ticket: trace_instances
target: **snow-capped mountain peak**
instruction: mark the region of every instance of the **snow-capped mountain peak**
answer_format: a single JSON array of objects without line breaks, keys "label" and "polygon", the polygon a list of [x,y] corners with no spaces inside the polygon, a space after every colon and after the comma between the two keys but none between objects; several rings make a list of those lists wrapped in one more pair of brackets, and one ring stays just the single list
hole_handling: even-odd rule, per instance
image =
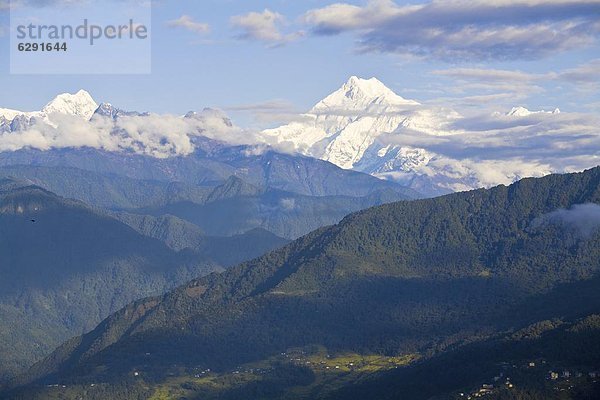
[{"label": "snow-capped mountain peak", "polygon": [[[326,97],[297,121],[281,127],[262,131],[267,143],[282,143],[288,149],[291,144],[296,151],[331,162],[345,169],[354,169],[371,173],[376,167],[371,166],[384,162],[380,150],[386,145],[379,143],[379,137],[385,134],[390,134],[398,138],[407,130],[422,132],[433,135],[449,134],[450,130],[445,127],[461,116],[451,110],[430,109],[413,100],[404,99],[375,78],[367,79],[352,76],[337,90]],[[391,152],[386,152],[388,159]]]},{"label": "snow-capped mountain peak", "polygon": [[23,114],[24,114],[24,112],[17,110],[10,109],[4,108],[0,108],[0,117],[2,117],[9,121],[13,120],[16,116]]},{"label": "snow-capped mountain peak", "polygon": [[560,112],[561,111],[557,108],[552,111],[547,111],[543,110],[537,111],[531,111],[528,109],[524,107],[520,106],[516,107],[514,107],[507,113],[506,114],[507,116],[518,117],[522,117],[529,116],[533,114],[559,114]]},{"label": "snow-capped mountain peak", "polygon": [[386,107],[401,106],[415,106],[420,104],[417,101],[405,99],[395,93],[376,78],[364,79],[355,76],[351,76],[345,84],[339,89],[329,95],[313,107],[310,113],[319,113],[339,108],[346,110],[363,110],[371,106],[381,106]]},{"label": "snow-capped mountain peak", "polygon": [[84,119],[89,120],[98,108],[98,105],[87,91],[83,90],[80,90],[74,94],[66,93],[60,94],[50,102],[42,109],[42,113],[48,115],[54,113],[58,113],[78,116]]}]

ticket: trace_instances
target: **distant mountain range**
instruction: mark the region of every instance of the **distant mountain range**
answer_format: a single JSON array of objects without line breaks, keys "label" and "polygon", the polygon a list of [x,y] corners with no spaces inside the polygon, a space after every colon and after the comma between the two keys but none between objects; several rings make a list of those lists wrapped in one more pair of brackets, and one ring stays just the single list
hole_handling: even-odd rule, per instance
[{"label": "distant mountain range", "polygon": [[95,210],[78,201],[65,199],[43,189],[25,182],[3,179],[0,183],[0,294],[0,381],[14,374],[44,356],[57,345],[77,332],[85,332],[109,314],[137,298],[160,293],[192,278],[251,259],[289,242],[269,232],[257,229],[233,237],[214,237],[206,234],[197,226],[172,216],[153,217]]},{"label": "distant mountain range", "polygon": [[[572,363],[570,358],[543,349],[584,326],[586,340],[597,338],[595,314],[600,313],[597,285],[600,170],[519,180],[523,177],[578,170],[597,164],[597,148],[581,145],[597,135],[597,125],[576,114],[528,110],[517,106],[509,112],[468,118],[453,110],[402,98],[377,80],[354,77],[295,121],[281,127],[258,132],[239,128],[220,110],[208,109],[176,116],[123,110],[107,103],[97,104],[86,91],[58,96],[39,111],[0,110],[0,384],[27,385],[9,393],[17,398],[146,398],[153,393],[171,393],[175,397],[227,398],[285,398],[300,389],[299,398],[349,398],[377,390],[379,384],[395,387],[390,398],[399,397],[412,381],[411,392],[430,398],[476,383],[508,352],[497,351],[519,331],[552,321],[551,338],[540,340],[535,350],[559,363]],[[454,370],[466,353],[480,364],[462,376],[446,375],[445,387],[424,390],[427,372],[439,367]],[[346,381],[332,380],[325,368],[347,371]],[[447,193],[519,181],[510,185],[452,194]],[[595,346],[584,368],[595,368]],[[354,373],[355,356],[368,376]],[[407,366],[406,373],[383,372]],[[520,357],[534,356],[525,348]]]},{"label": "distant mountain range", "polygon": [[178,254],[157,240],[143,236],[119,221],[96,212],[80,202],[64,199],[38,187],[10,180],[1,180],[0,187],[0,265],[2,278],[0,284],[0,376],[10,375],[46,354],[59,343],[79,331],[86,331],[98,321],[123,305],[141,296],[156,294],[185,280],[220,268],[216,263],[189,251]]},{"label": "distant mountain range", "polygon": [[[167,164],[186,165],[182,158],[208,157],[212,161],[233,162],[232,158],[240,160],[247,156],[273,151],[293,156],[302,155],[327,161],[343,169],[361,172],[398,183],[428,197],[459,191],[510,183],[526,176],[542,176],[554,172],[571,172],[594,166],[594,158],[598,156],[598,148],[590,147],[582,154],[581,146],[561,145],[562,152],[558,152],[551,144],[568,140],[585,142],[586,135],[598,136],[597,121],[588,114],[535,111],[519,106],[505,112],[466,116],[449,107],[434,106],[401,97],[375,78],[365,79],[353,76],[340,88],[327,96],[306,113],[298,116],[289,124],[260,132],[247,130],[236,126],[221,110],[209,109],[177,116],[123,110],[108,103],[97,104],[86,91],[58,96],[39,111],[25,112],[9,109],[0,109],[0,152],[19,152],[38,151],[51,153],[77,149],[85,153],[88,149],[115,154],[115,158],[135,155],[162,160]],[[249,172],[244,179],[255,185]],[[244,174],[241,164],[237,174]],[[170,157],[181,161],[164,161]],[[84,169],[81,164],[69,166]]]},{"label": "distant mountain range", "polygon": [[244,148],[228,148],[205,151],[198,150],[191,156],[161,159],[144,156],[109,152],[93,149],[22,150],[9,153],[0,153],[0,175],[27,180],[65,197],[79,199],[91,205],[107,209],[155,215],[172,214],[197,224],[208,234],[217,236],[237,234],[256,228],[263,228],[283,237],[296,238],[321,226],[335,223],[348,213],[371,206],[399,200],[420,197],[418,193],[392,182],[383,181],[368,175],[344,170],[326,162],[306,157],[267,152],[256,155],[244,155]]},{"label": "distant mountain range", "polygon": [[[344,170],[328,162],[300,155],[284,154],[250,145],[234,145],[202,135],[204,128],[228,129],[233,125],[222,113],[209,109],[177,118],[198,128],[192,153],[162,157],[127,150],[111,151],[90,146],[30,148],[0,151],[0,177],[3,181],[0,229],[6,233],[0,240],[5,289],[0,302],[0,382],[40,359],[64,339],[87,330],[116,309],[137,298],[160,293],[189,279],[257,257],[315,229],[336,223],[349,213],[383,203],[420,197],[414,190],[358,172]],[[77,128],[132,118],[152,121],[149,114],[122,111],[107,104],[97,105],[85,91],[72,95],[61,95],[38,112],[26,113],[2,110],[3,115],[13,118],[3,129],[0,140],[53,132],[69,143],[78,140],[70,130],[62,130],[63,123]],[[115,125],[113,133],[123,140],[127,128]]]},{"label": "distant mountain range", "polygon": [[[207,109],[199,113],[189,113],[176,121],[194,121],[191,125],[200,130],[192,137],[193,151],[188,154],[157,157],[132,151],[112,151],[85,146],[42,149],[24,148],[17,150],[0,152],[0,175],[27,180],[67,198],[74,198],[100,208],[161,216],[166,213],[178,216],[199,226],[206,234],[216,236],[238,235],[256,228],[265,229],[281,237],[293,239],[322,226],[335,223],[348,213],[386,202],[422,197],[420,193],[391,181],[384,181],[365,174],[342,169],[328,162],[300,155],[278,153],[270,149],[249,145],[235,145],[205,136],[203,129],[232,129],[232,123],[221,112]],[[71,113],[77,120],[76,124],[93,124],[99,119],[108,118],[112,121],[125,121],[132,118],[142,124],[153,118],[147,114],[121,111],[108,104],[98,106],[88,123],[72,110],[84,109],[86,94],[79,93],[67,103],[80,105],[63,108],[64,114]],[[124,140],[119,129],[128,130],[125,122],[123,128],[113,125],[113,134]],[[20,128],[5,135],[18,135],[30,128]],[[38,126],[34,116],[30,116],[29,123]],[[50,105],[66,102],[55,100]]]},{"label": "distant mountain range", "polygon": [[[350,387],[349,398],[372,390],[380,398],[396,398],[406,392],[414,399],[445,395],[474,383],[515,354],[498,351],[504,336],[514,334],[513,341],[543,321],[565,319],[592,342],[600,337],[600,330],[592,314],[600,312],[597,284],[600,270],[600,166],[582,173],[523,180],[511,185],[450,195],[432,199],[389,204],[352,214],[333,227],[319,229],[276,251],[223,272],[194,280],[162,296],[141,299],[120,310],[87,334],[67,342],[17,382],[35,384],[20,395],[43,399],[51,393],[62,393],[63,398],[76,398],[85,392],[88,399],[109,390],[113,399],[136,394],[143,398],[172,389],[191,397],[203,393],[209,398],[325,398],[351,382],[360,383],[354,396]],[[394,392],[384,392],[375,379],[370,387],[357,367],[382,354],[388,365],[403,365],[398,375],[384,375],[381,382],[391,383]],[[532,347],[523,346],[521,357],[542,358],[552,366],[569,362],[569,357],[541,344]],[[596,369],[600,353],[579,359],[578,368]],[[435,368],[445,377],[433,387],[427,372]],[[460,368],[462,349],[473,356],[468,368]],[[477,355],[469,352],[469,343],[481,343]],[[66,389],[46,388],[46,384],[66,385]],[[91,384],[102,384],[98,392],[89,388]],[[591,316],[583,325],[576,320]],[[200,371],[213,374],[205,380]],[[588,346],[589,351],[600,351],[597,346]]]}]

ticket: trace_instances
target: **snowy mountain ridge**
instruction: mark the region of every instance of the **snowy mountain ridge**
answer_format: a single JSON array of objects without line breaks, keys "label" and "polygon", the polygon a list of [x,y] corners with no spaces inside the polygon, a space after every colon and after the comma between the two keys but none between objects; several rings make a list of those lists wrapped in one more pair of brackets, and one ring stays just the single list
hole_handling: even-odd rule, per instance
[{"label": "snowy mountain ridge", "polygon": [[595,166],[599,163],[600,151],[591,146],[589,138],[600,137],[599,122],[595,116],[581,113],[561,113],[557,108],[553,111],[532,111],[524,107],[515,107],[508,111],[465,116],[450,108],[433,106],[399,96],[375,78],[364,79],[352,75],[345,83],[318,102],[307,112],[288,124],[258,132],[239,128],[220,110],[208,109],[183,115],[163,115],[125,111],[106,103],[98,105],[86,91],[59,95],[40,111],[26,112],[10,109],[0,109],[0,151],[13,151],[25,148],[39,149],[91,147],[113,152],[126,151],[158,158],[190,155],[212,140],[223,146],[248,146],[250,153],[261,152],[269,148],[285,153],[296,153],[328,161],[340,167],[370,174],[383,179],[393,180],[424,194],[433,195],[510,183],[523,177],[544,175],[555,172],[572,172]]},{"label": "snowy mountain ridge", "polygon": [[[428,106],[414,100],[406,99],[398,95],[375,78],[365,79],[352,76],[342,87],[327,96],[295,121],[276,128],[264,130],[262,134],[264,141],[274,146],[329,161],[343,168],[367,173],[381,178],[394,180],[427,194],[434,195],[460,190],[467,190],[500,183],[509,183],[526,174],[540,175],[550,172],[546,165],[520,166],[503,165],[493,174],[483,170],[471,160],[454,160],[442,155],[428,145],[454,140],[458,142],[466,136],[468,129],[460,123],[467,119],[453,109]],[[523,107],[515,107],[507,114],[493,113],[492,118],[520,118],[535,115],[557,115],[561,111],[531,111]]]},{"label": "snowy mountain ridge", "polygon": [[74,94],[66,93],[60,94],[45,106],[43,108],[41,112],[46,115],[53,113],[58,113],[76,116],[80,117],[88,121],[97,109],[98,105],[87,91],[83,90],[80,90]]},{"label": "snowy mountain ridge", "polygon": [[0,108],[0,117],[4,117],[6,120],[11,121],[18,117],[23,117],[27,119],[36,118],[49,122],[50,118],[49,116],[56,113],[80,117],[85,120],[89,120],[99,106],[87,91],[80,90],[74,94],[68,93],[63,93],[56,96],[53,100],[48,103],[39,111],[33,111],[29,112],[3,108]]},{"label": "snowy mountain ridge", "polygon": [[352,75],[342,87],[325,98],[315,105],[309,112],[311,114],[318,114],[321,112],[332,112],[332,110],[340,110],[343,112],[348,112],[354,110],[363,111],[375,106],[382,106],[385,108],[415,106],[421,105],[413,100],[407,100],[398,95],[388,88],[376,78],[362,79]]},{"label": "snowy mountain ridge", "polygon": [[433,135],[445,135],[453,133],[446,126],[461,115],[451,110],[433,110],[425,108],[417,101],[406,99],[396,94],[375,78],[365,79],[352,76],[343,86],[319,102],[306,114],[302,115],[302,120],[278,128],[265,130],[263,134],[267,142],[281,144],[292,145],[294,151],[329,161],[345,169],[353,169],[362,161],[365,154],[381,134],[394,132],[400,127],[425,131]]},{"label": "snowy mountain ridge", "polygon": [[161,115],[144,112],[126,111],[107,103],[97,104],[88,92],[81,90],[74,94],[66,93],[57,96],[40,111],[28,112],[6,109],[0,115],[0,152],[30,148],[44,151],[56,148],[77,148],[88,147],[113,152],[125,151],[157,158],[166,158],[174,156],[186,156],[192,154],[204,137],[222,144],[248,144],[248,137],[228,119],[222,111],[211,109],[206,109],[181,116],[166,114]]},{"label": "snowy mountain ridge", "polygon": [[547,111],[543,110],[537,111],[531,111],[524,107],[520,106],[518,107],[513,107],[508,113],[504,114],[508,116],[523,117],[528,116],[536,114],[560,114],[560,109],[557,108],[552,111]]}]

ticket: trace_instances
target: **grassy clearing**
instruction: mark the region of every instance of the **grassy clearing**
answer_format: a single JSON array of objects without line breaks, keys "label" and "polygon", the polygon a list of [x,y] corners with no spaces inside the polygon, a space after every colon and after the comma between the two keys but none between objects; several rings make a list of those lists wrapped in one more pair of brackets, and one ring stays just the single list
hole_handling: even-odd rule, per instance
[{"label": "grassy clearing", "polygon": [[[296,399],[307,398],[316,393],[327,393],[349,383],[361,380],[374,373],[408,365],[420,357],[415,354],[410,354],[392,357],[372,354],[368,355],[352,353],[331,354],[323,347],[313,346],[309,348],[291,349],[275,357],[258,362],[242,365],[235,369],[224,373],[215,373],[211,371],[187,371],[170,378],[157,386],[151,400],[164,400],[188,398],[214,399],[227,392],[243,392],[244,388],[251,388],[255,390],[270,390],[266,398],[281,399]],[[310,374],[311,378],[307,381],[300,383],[293,378],[294,370],[305,375]]]}]

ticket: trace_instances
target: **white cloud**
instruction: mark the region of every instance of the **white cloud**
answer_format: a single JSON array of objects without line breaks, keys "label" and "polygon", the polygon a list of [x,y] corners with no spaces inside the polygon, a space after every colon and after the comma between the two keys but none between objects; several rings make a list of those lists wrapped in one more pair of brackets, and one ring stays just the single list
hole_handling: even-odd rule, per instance
[{"label": "white cloud", "polygon": [[127,151],[162,158],[178,155],[189,155],[195,150],[194,138],[202,136],[234,145],[255,143],[256,139],[253,135],[229,124],[218,112],[207,110],[192,118],[186,118],[170,115],[122,116],[115,121],[110,118],[95,116],[89,123],[78,117],[58,113],[50,115],[48,122],[37,118],[28,129],[0,134],[0,151],[13,151],[25,148],[33,148],[43,150],[54,148],[77,147],[89,147],[113,151]]},{"label": "white cloud", "polygon": [[380,24],[388,22],[393,17],[404,15],[419,10],[421,6],[412,6],[400,7],[390,0],[371,0],[363,7],[342,3],[333,4],[320,9],[309,10],[302,18],[305,23],[313,27],[316,32],[322,34],[335,34],[352,30],[368,30]]},{"label": "white cloud", "polygon": [[454,68],[432,71],[433,75],[444,76],[461,80],[468,81],[489,82],[506,84],[519,83],[526,83],[538,81],[547,81],[554,80],[577,83],[587,83],[600,81],[600,59],[594,59],[581,64],[575,67],[566,69],[561,71],[556,71],[545,73],[529,73],[517,70],[507,70],[480,68]]},{"label": "white cloud", "polygon": [[371,0],[363,7],[341,3],[308,11],[303,17],[303,21],[310,26],[315,34],[328,35],[354,31],[359,36],[360,50],[367,51],[405,53],[442,59],[450,61],[462,60],[515,59],[537,59],[560,52],[596,43],[600,32],[600,25],[597,20],[600,9],[600,2],[596,0],[558,0],[552,1],[518,0],[487,1],[481,0],[434,0],[420,5],[400,6],[390,0]]},{"label": "white cloud", "polygon": [[261,112],[278,111],[289,111],[293,106],[289,101],[281,99],[276,99],[267,101],[255,103],[245,104],[230,106],[226,107],[226,110],[237,111],[257,111]]},{"label": "white cloud", "polygon": [[[510,104],[515,104],[538,94],[548,91],[549,85],[561,85],[564,89],[573,89],[580,93],[596,94],[600,86],[600,59],[595,59],[561,71],[551,71],[543,73],[532,73],[516,70],[508,70],[484,68],[451,68],[431,71],[433,75],[449,79],[451,83],[440,81],[434,84],[447,94],[456,96],[437,99],[443,102],[466,107],[480,107],[492,103],[506,106]],[[578,107],[582,107],[581,103],[576,105]]]},{"label": "white cloud", "polygon": [[[61,6],[69,6],[78,5],[84,3],[84,4],[90,0],[0,0],[0,11],[4,9],[26,7],[41,7],[54,6],[52,7]],[[153,0],[115,0],[124,3],[129,3],[133,4],[137,6],[142,6],[146,7],[150,6],[150,2]]]},{"label": "white cloud", "polygon": [[588,203],[584,204],[577,204],[568,209],[559,209],[536,218],[531,224],[531,228],[535,230],[548,225],[558,225],[574,231],[584,238],[589,238],[600,229],[600,205],[593,203]]},{"label": "white cloud", "polygon": [[284,198],[280,200],[280,207],[286,211],[291,211],[295,209],[296,208],[295,199],[291,198]]},{"label": "white cloud", "polygon": [[211,30],[209,24],[195,21],[193,18],[187,15],[182,15],[181,17],[175,20],[168,21],[167,26],[173,27],[177,27],[185,29],[192,32],[203,34],[207,33]]},{"label": "white cloud", "polygon": [[470,80],[500,82],[504,83],[511,82],[529,82],[543,76],[528,73],[516,70],[505,70],[478,68],[450,68],[452,69],[436,70],[432,72],[435,75],[445,76],[463,80]]},{"label": "white cloud", "polygon": [[301,38],[305,34],[301,31],[285,34],[280,30],[287,22],[284,16],[267,8],[262,12],[251,12],[247,14],[231,17],[230,22],[236,28],[241,31],[237,38],[248,40],[255,40],[265,42],[273,46],[281,45]]},{"label": "white cloud", "polygon": [[583,64],[576,67],[565,70],[557,74],[557,78],[566,81],[577,83],[589,84],[590,83],[596,83],[600,82],[600,59],[595,59]]},{"label": "white cloud", "polygon": [[[459,119],[446,127],[454,135],[436,136],[419,131],[402,128],[393,133],[380,136],[378,140],[381,145],[401,146],[425,151],[432,158],[427,164],[416,167],[416,173],[431,177],[434,182],[442,182],[447,187],[453,190],[466,190],[476,187],[508,184],[523,177],[534,176],[541,176],[554,172],[573,172],[600,165],[600,117],[591,114],[571,113],[537,113],[521,117],[502,114],[482,115],[476,117]],[[388,175],[384,170],[381,175]]]},{"label": "white cloud", "polygon": [[269,101],[246,104],[236,105],[224,107],[225,110],[229,112],[240,113],[248,113],[258,122],[262,124],[267,123],[283,123],[298,120],[300,112],[293,104],[286,100],[279,99],[269,100]]}]

